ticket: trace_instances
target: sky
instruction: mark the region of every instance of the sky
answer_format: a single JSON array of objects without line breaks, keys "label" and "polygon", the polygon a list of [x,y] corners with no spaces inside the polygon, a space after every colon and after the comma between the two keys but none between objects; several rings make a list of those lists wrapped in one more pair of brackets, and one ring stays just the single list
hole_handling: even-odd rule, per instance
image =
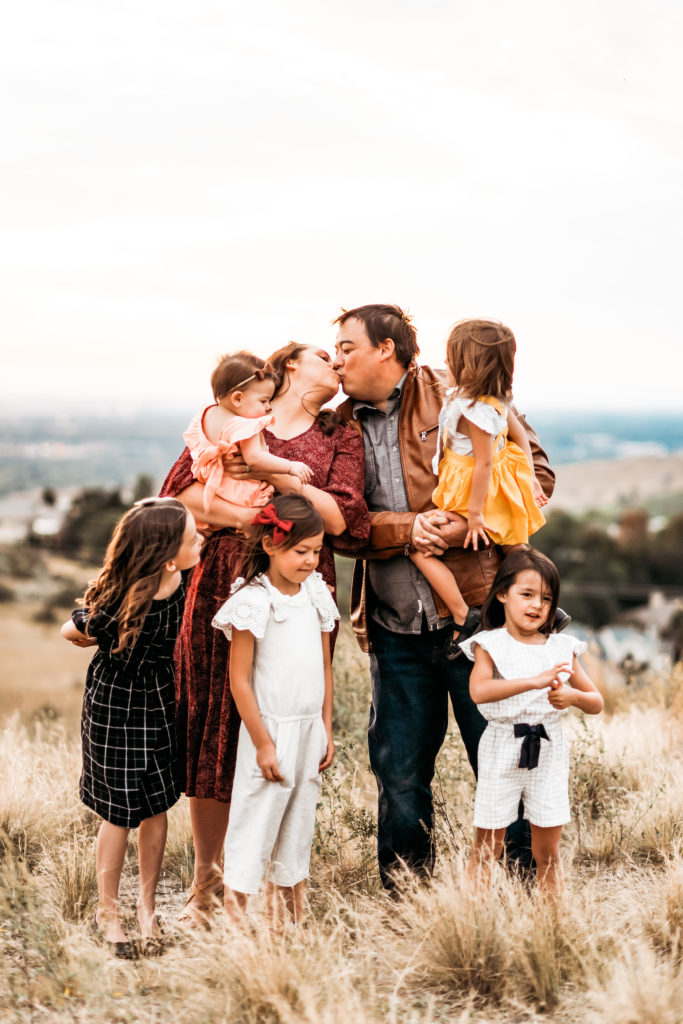
[{"label": "sky", "polygon": [[465,316],[493,316],[508,323],[518,340],[514,395],[519,409],[679,410],[682,361],[678,321],[683,229],[683,7],[667,0],[390,0],[251,0],[23,0],[4,15],[0,55],[0,277],[1,405],[10,410],[194,410],[210,400],[209,377],[218,354],[246,347],[264,356],[291,339],[332,348],[338,310],[369,302],[397,302],[415,316],[424,362],[443,366],[448,327]]}]

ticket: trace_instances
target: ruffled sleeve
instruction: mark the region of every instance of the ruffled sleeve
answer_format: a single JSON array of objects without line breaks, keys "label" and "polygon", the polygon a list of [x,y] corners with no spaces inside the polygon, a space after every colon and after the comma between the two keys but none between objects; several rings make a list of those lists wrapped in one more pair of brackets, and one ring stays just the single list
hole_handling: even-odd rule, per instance
[{"label": "ruffled sleeve", "polygon": [[495,660],[495,654],[498,649],[497,638],[501,631],[501,629],[495,630],[482,631],[473,635],[458,645],[469,659],[474,662],[475,656],[475,650],[476,646],[481,646]]},{"label": "ruffled sleeve", "polygon": [[[483,431],[495,437],[505,429],[507,421],[507,409],[503,406],[503,413],[499,412],[497,408],[483,400],[472,401],[466,397],[458,396],[449,406],[447,417],[448,428],[452,433],[456,433],[457,421],[462,416]],[[457,419],[453,423],[453,417],[457,414]]]},{"label": "ruffled sleeve", "polygon": [[322,632],[332,632],[340,615],[332,596],[320,573],[314,571],[303,584],[312,602],[318,613]]},{"label": "ruffled sleeve", "polygon": [[274,422],[274,417],[271,413],[255,418],[249,418],[238,416],[232,417],[221,433],[221,440],[230,444],[229,454],[234,454],[239,443],[259,434]]},{"label": "ruffled sleeve", "polygon": [[228,640],[232,640],[232,629],[250,631],[259,640],[263,638],[270,613],[270,596],[263,586],[256,582],[243,586],[244,580],[238,577],[231,588],[231,595],[215,615],[212,624],[215,628],[223,630]]}]

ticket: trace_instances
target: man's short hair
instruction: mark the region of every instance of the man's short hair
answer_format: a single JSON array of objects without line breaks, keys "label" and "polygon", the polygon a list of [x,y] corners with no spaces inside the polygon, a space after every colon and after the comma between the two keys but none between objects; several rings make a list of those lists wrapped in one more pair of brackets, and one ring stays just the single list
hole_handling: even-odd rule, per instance
[{"label": "man's short hair", "polygon": [[416,330],[412,323],[412,318],[396,305],[369,304],[349,310],[344,310],[332,323],[342,325],[349,319],[354,318],[362,322],[370,340],[374,347],[379,347],[382,341],[388,338],[393,341],[396,359],[406,369],[419,353]]}]

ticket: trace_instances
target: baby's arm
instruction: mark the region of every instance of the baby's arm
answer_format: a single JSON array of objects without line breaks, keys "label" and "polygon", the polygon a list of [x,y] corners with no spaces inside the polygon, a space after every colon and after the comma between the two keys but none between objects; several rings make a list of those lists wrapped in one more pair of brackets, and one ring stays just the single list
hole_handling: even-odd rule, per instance
[{"label": "baby's arm", "polygon": [[330,634],[326,632],[321,632],[323,650],[325,686],[322,713],[323,721],[327,735],[327,748],[324,757],[320,762],[319,767],[320,772],[326,769],[332,764],[335,752],[335,747],[332,734],[333,692],[334,686],[330,645]]},{"label": "baby's arm", "polygon": [[467,521],[468,530],[464,543],[465,549],[471,541],[474,550],[478,550],[479,537],[488,547],[489,541],[482,511],[490,483],[493,460],[493,447],[491,435],[487,433],[468,420],[467,425],[475,459],[475,465],[473,470],[471,491],[469,501]]},{"label": "baby's arm", "polygon": [[471,672],[469,688],[472,699],[476,704],[498,701],[534,689],[543,689],[549,686],[555,687],[560,685],[559,675],[571,671],[571,666],[567,663],[559,663],[552,668],[532,677],[509,680],[511,679],[494,678],[494,664],[490,655],[479,646],[475,646],[475,664]]},{"label": "baby's arm", "polygon": [[233,627],[230,654],[230,687],[237,709],[257,750],[257,763],[265,780],[272,781],[279,781],[283,778],[278,769],[275,745],[263,722],[251,684],[254,649],[254,635],[247,630],[238,630]]},{"label": "baby's arm", "polygon": [[96,638],[87,636],[77,628],[70,618],[62,626],[60,630],[60,635],[70,642],[79,647],[84,647],[95,646],[98,642]]},{"label": "baby's arm", "polygon": [[552,690],[547,696],[552,706],[558,709],[564,709],[572,705],[587,714],[598,714],[603,708],[604,702],[602,696],[580,664],[576,655],[574,655],[571,672],[568,682],[569,685],[563,684]]},{"label": "baby's arm", "polygon": [[259,473],[277,473],[290,474],[299,478],[303,484],[309,483],[312,473],[308,466],[302,462],[292,461],[272,455],[261,441],[260,434],[240,442],[240,447],[245,461],[251,469]]},{"label": "baby's arm", "polygon": [[522,449],[530,465],[532,476],[532,484],[534,500],[539,507],[546,505],[549,500],[545,494],[541,485],[536,477],[531,449],[527,433],[513,412],[509,409],[508,414],[508,437],[517,445]]}]

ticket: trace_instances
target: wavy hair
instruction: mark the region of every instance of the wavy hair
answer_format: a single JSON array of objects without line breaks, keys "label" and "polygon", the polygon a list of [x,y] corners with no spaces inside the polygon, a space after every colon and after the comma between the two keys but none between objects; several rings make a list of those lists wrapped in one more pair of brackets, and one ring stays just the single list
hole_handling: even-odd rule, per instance
[{"label": "wavy hair", "polygon": [[187,510],[176,498],[144,498],[126,512],[116,526],[105,555],[104,565],[97,578],[89,583],[82,602],[91,619],[99,611],[115,612],[118,623],[118,644],[113,653],[120,653],[133,647],[162,579],[165,564],[173,559],[181,546],[187,522]]},{"label": "wavy hair", "polygon": [[341,314],[332,322],[341,326],[349,319],[353,318],[362,322],[371,343],[376,349],[387,338],[394,342],[394,353],[399,363],[406,369],[419,354],[416,330],[412,322],[412,317],[396,305],[369,304],[349,310],[342,309]]},{"label": "wavy hair", "polygon": [[498,321],[475,319],[460,321],[453,326],[447,341],[447,364],[456,387],[473,401],[489,396],[508,404],[512,398],[512,384],[516,346],[515,337],[510,329]]}]

